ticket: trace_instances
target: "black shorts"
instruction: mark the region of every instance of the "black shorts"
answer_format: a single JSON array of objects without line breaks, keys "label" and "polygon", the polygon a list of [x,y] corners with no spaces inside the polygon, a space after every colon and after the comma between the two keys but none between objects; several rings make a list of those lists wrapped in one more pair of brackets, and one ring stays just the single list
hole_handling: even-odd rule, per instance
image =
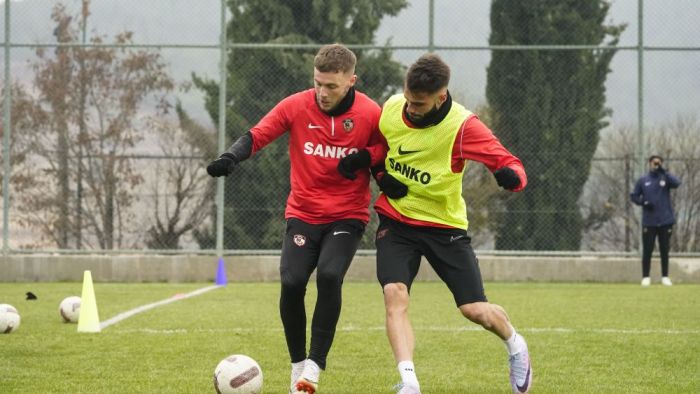
[{"label": "black shorts", "polygon": [[452,293],[457,306],[480,301],[487,301],[477,259],[472,249],[470,235],[462,229],[413,226],[401,223],[379,214],[380,221],[375,240],[377,251],[377,277],[382,287],[390,283],[403,283],[410,287],[418,272],[422,255],[426,258],[437,274],[447,285]]},{"label": "black shorts", "polygon": [[327,271],[343,277],[347,271],[364,233],[365,224],[357,219],[346,219],[324,224],[310,224],[296,218],[288,218],[281,255],[280,272],[283,283],[306,284],[315,269]]}]

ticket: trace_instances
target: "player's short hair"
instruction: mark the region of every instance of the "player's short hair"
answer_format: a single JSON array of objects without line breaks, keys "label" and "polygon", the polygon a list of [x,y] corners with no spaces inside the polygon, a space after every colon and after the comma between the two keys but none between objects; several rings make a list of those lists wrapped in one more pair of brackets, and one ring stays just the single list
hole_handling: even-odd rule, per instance
[{"label": "player's short hair", "polygon": [[648,161],[650,164],[653,160],[658,159],[659,159],[660,162],[663,162],[664,160],[661,156],[657,155],[653,155],[649,157]]},{"label": "player's short hair", "polygon": [[354,73],[357,59],[355,54],[351,50],[344,46],[336,43],[322,46],[314,58],[314,68],[321,72],[331,72]]},{"label": "player's short hair", "polygon": [[432,53],[428,53],[423,55],[414,63],[410,66],[406,75],[406,88],[412,92],[419,92],[431,94],[436,92],[443,88],[447,87],[450,79],[450,67],[436,54]]}]

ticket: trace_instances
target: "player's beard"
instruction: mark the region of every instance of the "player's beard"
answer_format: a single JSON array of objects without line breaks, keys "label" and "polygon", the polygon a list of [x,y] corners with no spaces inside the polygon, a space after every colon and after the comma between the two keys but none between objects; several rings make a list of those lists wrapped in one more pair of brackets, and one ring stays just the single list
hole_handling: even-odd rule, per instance
[{"label": "player's beard", "polygon": [[427,112],[423,114],[419,115],[414,115],[406,111],[406,115],[410,122],[418,124],[421,123],[423,119],[429,118],[431,116],[436,113],[439,109],[436,103],[433,108]]}]

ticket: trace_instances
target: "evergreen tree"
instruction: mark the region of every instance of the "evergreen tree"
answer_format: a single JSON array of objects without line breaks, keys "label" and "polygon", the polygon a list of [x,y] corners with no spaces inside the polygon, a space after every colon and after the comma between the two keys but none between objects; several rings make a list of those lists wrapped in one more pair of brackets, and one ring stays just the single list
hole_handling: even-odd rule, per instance
[{"label": "evergreen tree", "polygon": [[[496,216],[496,248],[504,250],[579,250],[582,233],[582,217],[577,203],[588,176],[592,158],[598,143],[600,130],[607,125],[604,119],[610,112],[605,106],[605,82],[615,50],[526,50],[494,50],[487,77],[487,98],[492,111],[492,127],[506,147],[522,159],[528,174],[529,185],[523,194],[504,200],[505,211]],[[614,48],[625,26],[604,25],[611,4],[600,0],[494,0],[491,9],[491,45],[599,45],[605,42]]]}]

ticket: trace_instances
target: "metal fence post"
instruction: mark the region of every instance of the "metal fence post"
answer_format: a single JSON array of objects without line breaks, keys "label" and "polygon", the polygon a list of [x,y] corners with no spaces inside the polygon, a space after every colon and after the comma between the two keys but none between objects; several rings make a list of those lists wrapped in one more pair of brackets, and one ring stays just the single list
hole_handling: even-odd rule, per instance
[{"label": "metal fence post", "polygon": [[428,36],[429,41],[428,44],[429,48],[429,52],[433,52],[434,50],[434,0],[430,0],[429,5],[429,38]]},{"label": "metal fence post", "polygon": [[[644,58],[643,35],[643,0],[638,0],[638,73],[638,146],[639,164],[640,176],[644,174],[645,170],[644,130],[643,107],[644,103],[643,94],[643,66]],[[642,239],[643,235],[642,226],[641,211],[640,213],[640,228],[639,239],[640,241],[638,251],[641,257],[643,244]]]},{"label": "metal fence post", "polygon": [[630,240],[631,220],[632,210],[630,196],[630,185],[632,181],[632,167],[630,161],[630,154],[625,154],[624,158],[625,180],[624,191],[625,189],[625,223],[624,236],[625,252],[630,252],[631,250]]},{"label": "metal fence post", "polygon": [[4,95],[3,154],[3,247],[2,245],[3,253],[7,253],[9,249],[9,179],[11,175],[10,160],[11,106],[11,87],[12,89],[10,69],[10,1],[5,1],[5,23],[4,54],[5,58],[4,65],[5,90]]},{"label": "metal fence post", "polygon": [[[221,29],[220,44],[220,75],[219,92],[218,149],[221,153],[225,148],[226,115],[225,112],[226,90],[226,60],[227,55],[226,18],[226,4],[225,0],[221,0],[221,6],[220,25]],[[216,214],[216,244],[217,254],[220,258],[223,254],[224,190],[225,177],[221,177],[217,179]]]}]

